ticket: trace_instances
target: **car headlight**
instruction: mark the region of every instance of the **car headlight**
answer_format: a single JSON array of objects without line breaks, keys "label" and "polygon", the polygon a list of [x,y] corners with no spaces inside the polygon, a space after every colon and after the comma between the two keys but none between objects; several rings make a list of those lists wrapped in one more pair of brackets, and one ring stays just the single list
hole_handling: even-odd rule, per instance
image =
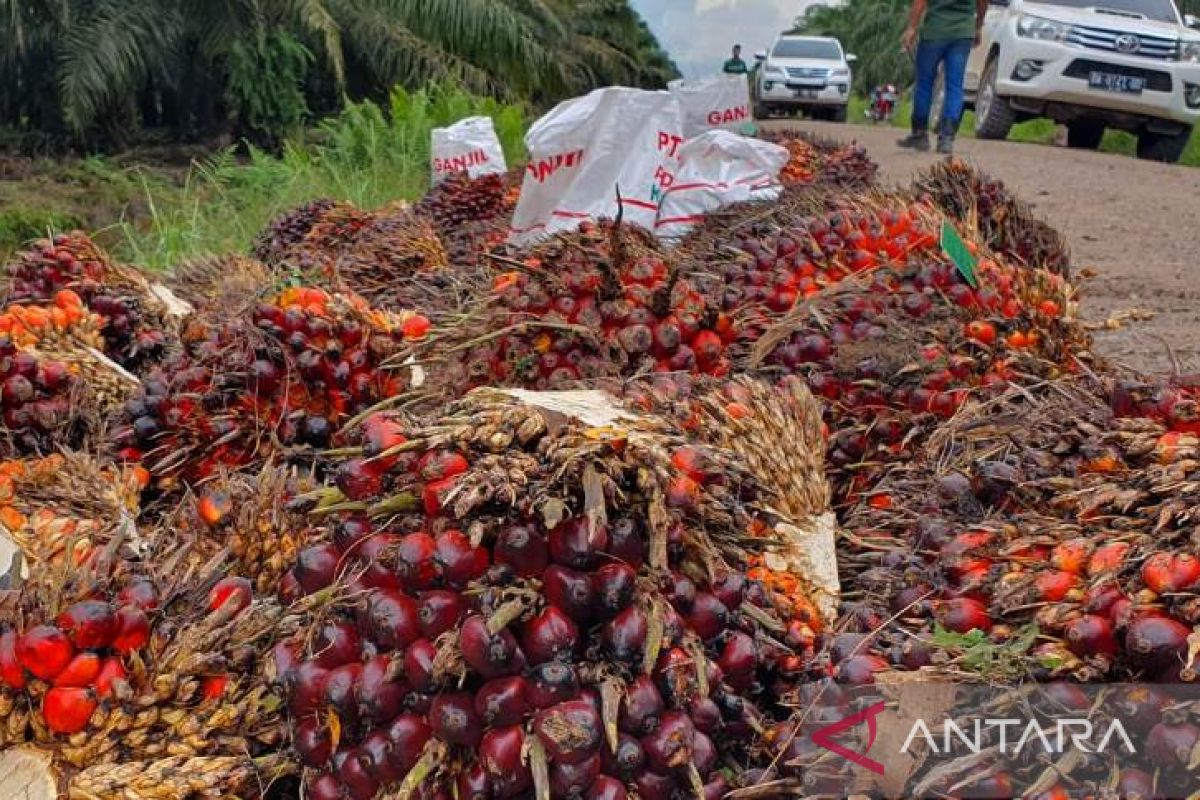
[{"label": "car headlight", "polygon": [[832,78],[847,78],[850,74],[850,70],[847,68],[837,68],[832,70],[830,74]]},{"label": "car headlight", "polygon": [[1200,40],[1192,41],[1184,40],[1180,46],[1180,60],[1187,62],[1200,63]]},{"label": "car headlight", "polygon": [[1053,41],[1064,41],[1067,37],[1071,30],[1071,26],[1066,24],[1043,18],[1030,15],[1021,15],[1017,21],[1017,32],[1019,36],[1035,39]]},{"label": "car headlight", "polygon": [[783,75],[784,73],[783,69],[779,67],[771,66],[767,66],[763,69],[765,74],[778,75]]}]

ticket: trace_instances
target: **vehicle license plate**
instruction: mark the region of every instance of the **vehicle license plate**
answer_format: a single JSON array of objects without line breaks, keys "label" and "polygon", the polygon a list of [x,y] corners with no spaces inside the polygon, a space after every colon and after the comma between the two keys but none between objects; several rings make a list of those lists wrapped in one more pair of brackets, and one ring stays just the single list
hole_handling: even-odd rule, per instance
[{"label": "vehicle license plate", "polygon": [[1089,87],[1112,92],[1135,94],[1141,93],[1145,87],[1145,79],[1141,77],[1130,76],[1094,71],[1089,74]]}]

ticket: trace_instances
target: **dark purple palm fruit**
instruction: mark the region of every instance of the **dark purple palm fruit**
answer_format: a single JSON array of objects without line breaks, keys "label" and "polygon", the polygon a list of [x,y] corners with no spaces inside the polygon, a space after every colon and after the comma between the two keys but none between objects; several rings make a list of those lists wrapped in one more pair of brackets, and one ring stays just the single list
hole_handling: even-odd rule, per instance
[{"label": "dark purple palm fruit", "polygon": [[526,688],[528,701],[533,708],[542,709],[576,698],[580,691],[580,683],[575,669],[572,665],[555,661],[548,661],[535,666],[530,672]]},{"label": "dark purple palm fruit", "polygon": [[362,642],[356,628],[348,623],[336,622],[327,622],[319,630],[312,647],[313,656],[321,666],[330,669],[361,660]]},{"label": "dark purple palm fruit", "polygon": [[385,656],[375,656],[364,662],[355,691],[359,716],[363,719],[379,723],[386,723],[401,713],[404,707],[404,700],[409,688],[402,680],[389,678],[392,659]]},{"label": "dark purple palm fruit", "polygon": [[549,548],[545,535],[532,525],[514,524],[500,530],[493,548],[495,563],[510,565],[521,577],[540,577],[549,564]]},{"label": "dark purple palm fruit", "polygon": [[432,734],[431,729],[424,718],[412,713],[405,713],[393,719],[385,730],[392,745],[391,756],[394,768],[399,772],[406,775],[418,762]]},{"label": "dark purple palm fruit", "polygon": [[694,735],[692,762],[702,779],[707,779],[716,765],[719,754],[713,740],[697,730]]},{"label": "dark purple palm fruit", "polygon": [[689,627],[702,639],[707,642],[719,635],[729,626],[730,617],[728,609],[715,595],[708,592],[699,591],[697,594],[690,610],[686,613],[682,612]]},{"label": "dark purple palm fruit", "polygon": [[495,796],[501,800],[506,800],[529,790],[533,782],[531,769],[522,754],[525,744],[525,733],[519,725],[487,731],[484,735],[479,748],[480,762],[492,785]]},{"label": "dark purple palm fruit", "polygon": [[329,676],[329,671],[313,661],[304,661],[289,675],[290,688],[288,704],[290,712],[297,717],[312,713],[322,708],[325,703],[325,689]]},{"label": "dark purple palm fruit", "polygon": [[457,796],[458,800],[491,800],[493,792],[490,778],[480,762],[474,762],[460,771],[456,780]]},{"label": "dark purple palm fruit", "polygon": [[357,749],[364,768],[369,775],[382,786],[401,780],[406,775],[397,769],[393,755],[393,745],[385,729],[377,729],[367,734]]},{"label": "dark purple palm fruit", "polygon": [[487,681],[475,694],[475,710],[485,726],[491,728],[511,726],[521,723],[531,710],[529,685],[525,678],[518,676],[508,676]]},{"label": "dark purple palm fruit", "polygon": [[618,724],[619,730],[637,737],[645,736],[657,729],[666,705],[660,693],[649,676],[640,675],[628,684],[621,702]]},{"label": "dark purple palm fruit", "polygon": [[638,606],[630,606],[604,625],[601,634],[601,640],[605,650],[615,660],[626,663],[639,663],[645,650],[648,633],[648,617]]},{"label": "dark purple palm fruit", "polygon": [[557,564],[551,564],[542,575],[542,591],[548,602],[562,610],[578,624],[585,625],[591,622],[597,610],[597,601],[593,585],[588,574],[572,570]]},{"label": "dark purple palm fruit", "polygon": [[550,758],[554,761],[566,764],[578,763],[589,758],[599,750],[603,740],[603,726],[600,715],[595,705],[588,700],[581,699],[564,702],[540,711],[534,716],[534,731],[542,741]]},{"label": "dark purple palm fruit", "polygon": [[446,631],[456,626],[466,613],[466,606],[460,593],[447,590],[431,590],[422,593],[418,599],[418,618],[422,635],[428,639],[433,640]]},{"label": "dark purple palm fruit", "polygon": [[481,615],[471,615],[465,620],[460,631],[459,643],[463,658],[470,667],[486,679],[521,673],[526,668],[526,659],[514,636],[506,628],[494,634],[489,631],[487,623]]},{"label": "dark purple palm fruit", "polygon": [[332,754],[333,743],[331,734],[324,721],[315,716],[307,716],[298,722],[293,733],[293,746],[305,766],[316,768],[324,766],[329,760]]},{"label": "dark purple palm fruit", "polygon": [[585,796],[585,800],[628,800],[628,794],[622,782],[608,775],[601,775],[595,780]]},{"label": "dark purple palm fruit", "polygon": [[677,790],[679,785],[673,776],[654,772],[646,768],[634,778],[633,783],[639,797],[643,800],[671,800]]},{"label": "dark purple palm fruit", "polygon": [[724,724],[721,711],[715,701],[710,698],[703,698],[698,700],[690,706],[689,713],[697,730],[715,737],[721,730]]},{"label": "dark purple palm fruit", "polygon": [[352,725],[357,723],[359,706],[357,696],[357,691],[363,667],[360,663],[343,665],[330,671],[325,686],[325,696],[326,704],[337,713],[343,724]]},{"label": "dark purple palm fruit", "polygon": [[670,711],[663,714],[658,728],[652,733],[642,738],[641,743],[651,770],[665,774],[672,770],[684,768],[692,762],[695,749],[696,731],[690,719],[685,713],[678,711]]},{"label": "dark purple palm fruit", "polygon": [[581,798],[599,776],[601,769],[601,755],[597,752],[582,761],[572,764],[557,762],[551,764],[549,773],[551,796],[557,798]]},{"label": "dark purple palm fruit", "polygon": [[368,637],[382,648],[389,649],[403,649],[421,636],[418,606],[412,598],[402,592],[386,589],[376,589],[367,594],[359,616],[360,628],[366,632]]},{"label": "dark purple palm fruit", "polygon": [[608,545],[607,525],[592,521],[585,517],[574,517],[563,521],[553,528],[548,536],[550,558],[557,564],[571,569],[586,570],[595,566],[601,554],[605,552]]},{"label": "dark purple palm fruit", "polygon": [[666,580],[665,592],[668,600],[675,609],[682,614],[690,612],[698,591],[694,582],[681,572],[673,572]]},{"label": "dark purple palm fruit", "polygon": [[478,746],[482,733],[482,724],[474,709],[473,697],[468,692],[456,692],[437,695],[432,700],[428,716],[433,734],[446,743],[473,748]]},{"label": "dark purple palm fruit", "polygon": [[728,610],[735,610],[741,607],[747,588],[747,581],[741,573],[725,570],[720,570],[710,588],[712,592]]},{"label": "dark purple palm fruit", "polygon": [[621,563],[610,563],[602,566],[591,575],[598,603],[599,616],[605,619],[610,618],[628,607],[635,597],[637,572],[631,566]]},{"label": "dark purple palm fruit", "polygon": [[607,747],[603,747],[604,767],[605,772],[626,781],[632,780],[643,769],[645,762],[645,756],[639,740],[630,734],[619,733],[616,750],[612,751]]},{"label": "dark purple palm fruit", "polygon": [[412,689],[419,692],[430,692],[437,688],[434,673],[434,663],[438,652],[435,644],[427,639],[419,639],[407,647],[404,652],[403,663],[403,669],[406,680]]},{"label": "dark purple palm fruit", "polygon": [[379,789],[379,782],[369,774],[365,766],[365,760],[359,750],[356,748],[349,751],[341,761],[337,771],[338,780],[346,796],[351,800],[372,800]]},{"label": "dark purple palm fruit", "polygon": [[529,662],[534,665],[551,660],[572,661],[575,655],[581,639],[578,626],[566,613],[557,607],[552,605],[546,607],[537,615],[524,623],[521,627],[520,644]]},{"label": "dark purple palm fruit", "polygon": [[608,542],[607,553],[610,557],[628,565],[636,570],[643,566],[645,559],[645,549],[644,534],[640,524],[634,517],[622,516],[611,520],[608,527]]}]

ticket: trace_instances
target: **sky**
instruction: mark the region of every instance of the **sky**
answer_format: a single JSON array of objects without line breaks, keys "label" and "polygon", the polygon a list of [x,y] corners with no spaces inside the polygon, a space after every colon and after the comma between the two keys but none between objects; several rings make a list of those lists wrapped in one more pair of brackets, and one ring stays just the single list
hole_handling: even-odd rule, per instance
[{"label": "sky", "polygon": [[787,29],[808,3],[804,0],[631,0],[632,5],[641,13],[662,44],[669,52],[686,77],[702,77],[719,71],[735,42],[743,44],[743,58],[750,64],[754,51],[765,50],[781,31]]}]

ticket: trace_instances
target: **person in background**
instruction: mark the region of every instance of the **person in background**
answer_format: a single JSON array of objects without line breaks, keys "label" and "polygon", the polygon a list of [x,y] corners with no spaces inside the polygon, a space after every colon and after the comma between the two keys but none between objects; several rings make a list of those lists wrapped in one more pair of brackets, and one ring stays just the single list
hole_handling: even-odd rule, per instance
[{"label": "person in background", "polygon": [[746,63],[741,59],[741,51],[742,49],[740,44],[735,44],[732,50],[732,57],[728,60],[724,62],[723,71],[726,74],[747,74],[748,71]]},{"label": "person in background", "polygon": [[903,47],[912,54],[915,48],[916,78],[911,134],[898,142],[901,147],[922,151],[929,151],[929,118],[932,102],[934,85],[939,65],[943,65],[945,80],[945,99],[942,119],[935,122],[939,125],[937,152],[948,155],[953,153],[954,140],[962,117],[964,98],[963,88],[966,65],[971,48],[979,42],[988,0],[913,0],[908,22],[902,37]]}]

